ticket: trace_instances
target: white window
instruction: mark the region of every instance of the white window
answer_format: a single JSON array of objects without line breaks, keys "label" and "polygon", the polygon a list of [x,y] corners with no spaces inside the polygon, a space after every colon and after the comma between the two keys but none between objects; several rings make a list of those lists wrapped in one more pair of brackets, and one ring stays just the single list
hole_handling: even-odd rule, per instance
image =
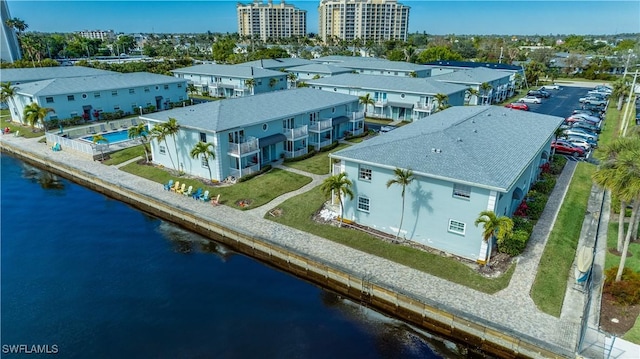
[{"label": "white window", "polygon": [[53,97],[46,97],[46,103],[54,103],[54,101]]},{"label": "white window", "polygon": [[364,180],[370,181],[372,177],[372,170],[371,168],[366,166],[360,165],[359,168],[359,179]]},{"label": "white window", "polygon": [[451,219],[449,220],[448,231],[450,232],[463,235],[465,234],[466,224],[463,222],[458,221]]},{"label": "white window", "polygon": [[457,198],[460,198],[469,199],[471,194],[471,187],[466,185],[454,184],[453,191],[453,196]]},{"label": "white window", "polygon": [[162,154],[166,154],[166,150],[165,146],[161,145],[159,147],[159,153]]},{"label": "white window", "polygon": [[366,197],[358,196],[358,202],[357,206],[358,210],[369,213],[370,208],[370,199]]}]

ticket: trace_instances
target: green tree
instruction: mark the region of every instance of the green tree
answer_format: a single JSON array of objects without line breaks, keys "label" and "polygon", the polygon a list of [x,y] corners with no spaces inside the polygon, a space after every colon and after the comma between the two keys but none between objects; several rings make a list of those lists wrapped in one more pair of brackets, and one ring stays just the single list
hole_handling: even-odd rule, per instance
[{"label": "green tree", "polygon": [[448,103],[448,96],[445,94],[441,93],[437,93],[434,97],[438,104],[437,107],[438,111],[441,111],[451,106]]},{"label": "green tree", "polygon": [[463,59],[461,55],[456,52],[445,46],[435,46],[427,49],[423,51],[418,55],[417,59],[419,63],[426,63],[434,61],[447,61],[445,60],[459,61]]},{"label": "green tree", "polygon": [[365,95],[361,96],[359,96],[359,103],[363,105],[364,109],[364,116],[366,119],[367,110],[369,105],[374,105],[375,103],[375,101],[372,97],[371,99],[370,93],[366,93]]},{"label": "green tree", "polygon": [[482,94],[482,104],[485,104],[490,105],[491,103],[491,101],[488,96],[493,86],[488,83],[484,82],[480,85],[480,89]]},{"label": "green tree", "polygon": [[[167,137],[171,135],[167,123],[161,123],[154,126],[151,131],[151,137],[156,139],[160,145],[163,141],[166,146],[168,148]],[[167,152],[173,167],[177,172],[177,168],[173,159],[171,153],[167,148]]]},{"label": "green tree", "polygon": [[331,197],[335,194],[338,198],[340,206],[340,226],[342,226],[344,214],[343,213],[344,208],[343,203],[342,196],[349,197],[350,200],[353,199],[352,183],[347,177],[346,173],[343,172],[336,175],[332,175],[324,180],[321,186],[321,190],[328,196]]},{"label": "green tree", "polygon": [[187,91],[192,95],[197,92],[197,88],[196,87],[193,83],[189,83],[188,85],[187,83]]},{"label": "green tree", "polygon": [[109,141],[103,135],[99,134],[92,136],[92,143],[95,145],[96,149],[99,149],[101,153],[101,161],[104,161],[104,146],[100,146],[101,143],[106,144],[108,145]]},{"label": "green tree", "polygon": [[623,79],[621,78],[612,84],[612,89],[611,98],[617,98],[617,109],[619,112],[622,108],[626,95],[630,93],[631,85]]},{"label": "green tree", "polygon": [[221,62],[222,63],[227,62],[228,58],[233,54],[236,44],[234,40],[230,38],[222,38],[215,42],[212,46],[212,55],[213,59],[217,62]]},{"label": "green tree", "polygon": [[395,168],[394,173],[394,178],[387,181],[386,185],[387,189],[393,185],[399,185],[401,188],[402,205],[401,216],[400,224],[395,239],[397,243],[398,238],[401,231],[403,220],[405,208],[405,196],[406,188],[412,183],[415,178],[412,170],[408,169],[404,170],[399,168]]},{"label": "green tree", "polygon": [[479,91],[477,89],[469,87],[466,91],[465,91],[468,98],[467,103],[468,104],[470,104],[473,97],[477,97],[479,95]]},{"label": "green tree", "polygon": [[493,211],[482,211],[474,223],[477,228],[479,224],[483,224],[483,229],[482,236],[484,241],[488,243],[489,247],[488,253],[487,264],[490,260],[492,242],[491,240],[494,236],[498,241],[500,243],[512,234],[513,226],[513,222],[510,218],[503,216],[498,217]]},{"label": "green tree", "polygon": [[540,77],[544,75],[546,67],[544,64],[534,61],[532,61],[525,65],[525,77],[526,83],[529,87],[533,84],[538,84]]},{"label": "green tree", "polygon": [[256,83],[255,79],[251,78],[245,80],[245,86],[248,87],[251,94],[252,96],[254,93],[254,91],[253,90],[256,84]]},{"label": "green tree", "polygon": [[269,87],[272,88],[277,84],[278,80],[275,78],[270,78],[269,83]]},{"label": "green tree", "polygon": [[295,88],[296,86],[297,77],[295,73],[288,73],[287,76],[287,78],[290,83],[292,88]]},{"label": "green tree", "polygon": [[194,146],[190,152],[190,156],[195,159],[199,157],[203,157],[207,164],[207,168],[209,172],[209,180],[212,180],[212,176],[210,162],[211,159],[215,159],[214,144],[212,143],[207,143],[200,141]]},{"label": "green tree", "polygon": [[26,121],[31,127],[33,132],[35,125],[39,122],[41,122],[43,127],[46,132],[47,130],[46,121],[45,119],[48,114],[55,111],[53,109],[49,108],[40,107],[37,103],[33,102],[25,107],[23,111],[23,114]]},{"label": "green tree", "polygon": [[145,154],[145,162],[149,162],[149,153],[151,152],[148,146],[148,131],[145,123],[140,123],[136,126],[133,126],[128,129],[128,138],[133,140],[134,139],[138,139],[143,147]]},{"label": "green tree", "polygon": [[[2,82],[0,85],[0,101],[9,107],[9,101],[13,102],[15,107],[14,99],[13,97],[15,96],[17,88],[14,86],[12,86],[11,82]],[[13,111],[10,110],[10,114],[12,121],[13,119]]]}]

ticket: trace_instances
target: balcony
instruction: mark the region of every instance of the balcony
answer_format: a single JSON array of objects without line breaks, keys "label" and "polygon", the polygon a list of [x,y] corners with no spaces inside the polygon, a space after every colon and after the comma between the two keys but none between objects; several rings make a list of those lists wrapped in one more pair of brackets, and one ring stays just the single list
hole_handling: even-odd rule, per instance
[{"label": "balcony", "polygon": [[360,111],[358,112],[353,112],[350,119],[350,122],[355,122],[364,121],[364,111]]},{"label": "balcony", "polygon": [[416,103],[413,109],[415,110],[413,111],[426,112],[430,113],[432,112],[434,108],[434,104],[433,103],[429,104],[421,103],[423,102],[420,102]]},{"label": "balcony", "polygon": [[230,168],[229,171],[230,175],[236,178],[239,178],[243,176],[249,175],[253,173],[259,172],[260,168],[260,164],[253,164],[246,167],[239,169],[234,168]]},{"label": "balcony", "polygon": [[324,120],[318,121],[308,126],[309,132],[311,132],[318,133],[327,131],[332,129],[332,121],[331,119],[328,119]]},{"label": "balcony", "polygon": [[259,146],[258,139],[253,137],[249,137],[246,141],[239,143],[229,143],[229,147],[227,153],[235,157],[242,157],[250,154],[259,152]]},{"label": "balcony", "polygon": [[385,107],[387,105],[388,101],[387,99],[375,99],[375,101],[374,106],[379,107]]},{"label": "balcony", "polygon": [[285,129],[283,132],[287,138],[288,141],[294,141],[303,139],[308,137],[308,127],[309,126],[306,125],[292,129]]}]

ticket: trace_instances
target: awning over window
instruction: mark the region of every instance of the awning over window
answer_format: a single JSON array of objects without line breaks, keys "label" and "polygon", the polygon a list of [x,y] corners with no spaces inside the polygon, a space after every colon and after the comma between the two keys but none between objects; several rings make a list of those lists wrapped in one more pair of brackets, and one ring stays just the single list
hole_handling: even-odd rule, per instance
[{"label": "awning over window", "polygon": [[410,103],[394,102],[390,101],[389,100],[388,105],[394,107],[406,108],[410,109],[414,107],[414,105]]},{"label": "awning over window", "polygon": [[345,123],[349,121],[350,120],[349,117],[345,116],[339,116],[337,117],[332,119],[332,125],[335,125]]},{"label": "awning over window", "polygon": [[259,140],[259,147],[264,147],[277,143],[285,141],[288,138],[283,134],[276,134],[261,138]]}]

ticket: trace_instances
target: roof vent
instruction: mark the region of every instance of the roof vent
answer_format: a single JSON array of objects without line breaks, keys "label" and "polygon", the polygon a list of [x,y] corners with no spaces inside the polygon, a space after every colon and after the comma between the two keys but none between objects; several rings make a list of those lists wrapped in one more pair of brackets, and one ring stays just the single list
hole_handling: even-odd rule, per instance
[{"label": "roof vent", "polygon": [[477,129],[474,129],[473,132],[476,133],[478,132]]},{"label": "roof vent", "polygon": [[436,152],[436,148],[432,148],[431,151],[432,152],[436,153],[434,152]]},{"label": "roof vent", "polygon": [[473,120],[470,122],[475,123],[475,119],[471,119]]},{"label": "roof vent", "polygon": [[457,142],[462,142],[462,140],[459,136],[457,139]]},{"label": "roof vent", "polygon": [[437,150],[436,148],[436,153],[441,153],[442,151],[442,150],[438,148]]}]

